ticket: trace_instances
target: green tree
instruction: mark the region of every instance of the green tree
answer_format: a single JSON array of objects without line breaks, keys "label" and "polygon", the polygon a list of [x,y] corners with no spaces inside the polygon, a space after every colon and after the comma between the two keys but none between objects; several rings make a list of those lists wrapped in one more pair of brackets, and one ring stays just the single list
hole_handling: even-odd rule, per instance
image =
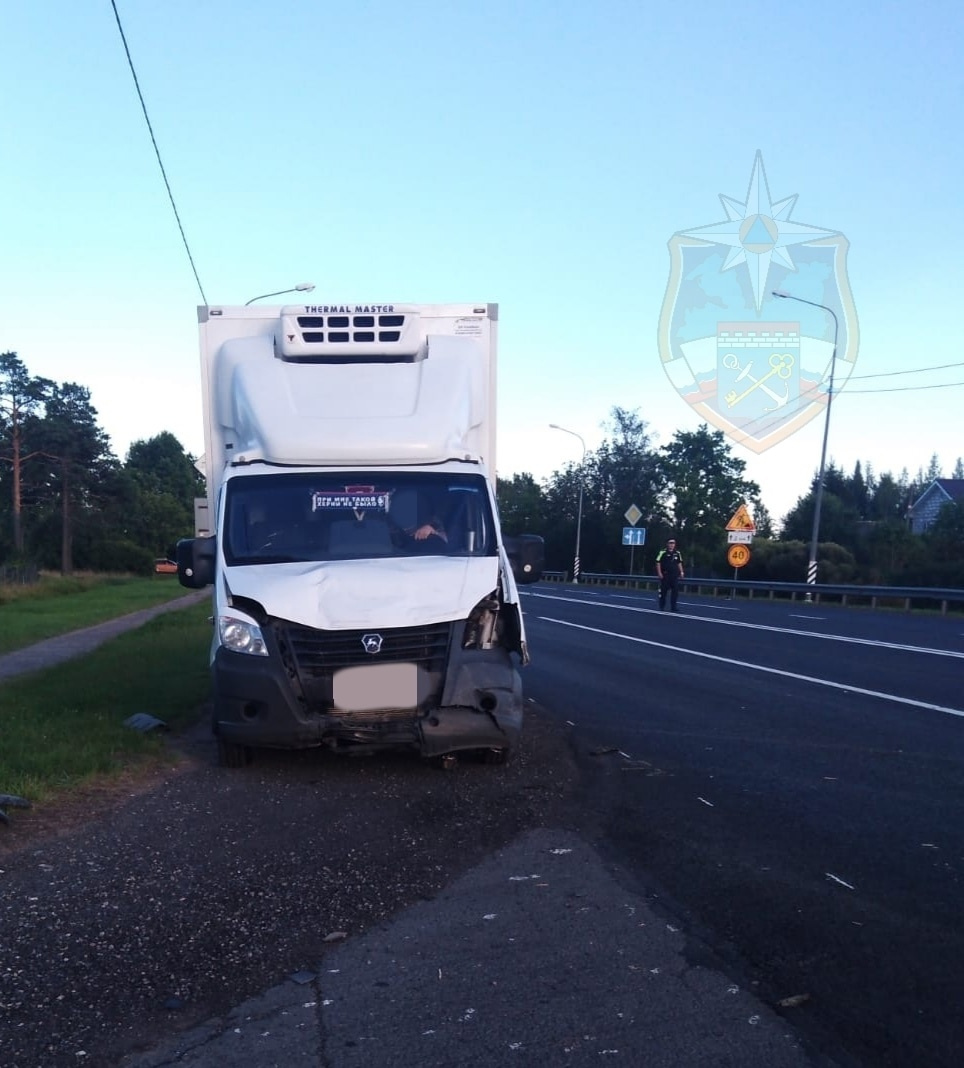
[{"label": "green tree", "polygon": [[0,457],[9,468],[12,546],[17,555],[22,554],[24,547],[22,512],[23,498],[23,465],[38,454],[31,451],[28,444],[30,431],[42,409],[43,403],[53,385],[49,380],[31,377],[25,365],[13,351],[0,354]]},{"label": "green tree", "polygon": [[904,576],[913,575],[911,585],[918,585],[920,581],[919,573],[924,552],[922,538],[911,533],[905,522],[895,519],[885,519],[871,523],[866,534],[858,543],[856,555],[860,570],[861,582],[872,585],[897,585],[904,581]]},{"label": "green tree", "polygon": [[863,519],[868,518],[870,502],[870,492],[867,482],[864,477],[860,461],[857,462],[849,482],[847,498],[849,503],[853,505],[859,518]]},{"label": "green tree", "polygon": [[[839,578],[831,578],[831,546],[844,547],[851,558],[858,535],[857,530],[859,518],[856,506],[844,501],[837,493],[825,490],[822,497],[816,556],[818,567],[817,579],[824,582],[845,581]],[[813,534],[813,517],[815,505],[815,491],[807,497],[800,499],[784,520],[782,535],[783,539],[804,541],[809,547]],[[795,581],[803,581],[806,577],[805,570]]]},{"label": "green tree", "polygon": [[509,479],[497,478],[497,498],[501,525],[504,533],[512,535],[525,533],[542,534],[544,506],[542,489],[530,473],[515,474]]},{"label": "green tree", "polygon": [[906,484],[902,486],[889,472],[880,476],[874,485],[869,506],[868,517],[873,520],[892,521],[902,521],[904,517],[908,503],[908,491]]},{"label": "green tree", "polygon": [[921,487],[925,488],[930,485],[933,481],[942,477],[942,466],[936,453],[931,456],[928,466],[926,470],[918,473],[917,482]]},{"label": "green tree", "polygon": [[648,425],[637,412],[617,407],[612,408],[609,421],[604,426],[609,433],[591,458],[593,467],[592,492],[593,507],[596,512],[613,518],[621,523],[624,511],[633,503],[647,516],[657,514],[660,506],[661,474],[658,457],[652,448]]},{"label": "green tree", "polygon": [[633,555],[622,544],[622,530],[627,524],[625,513],[632,504],[642,513],[644,527],[650,532],[662,514],[662,481],[658,455],[653,448],[647,422],[636,411],[614,406],[604,427],[609,433],[590,459],[588,472],[589,494],[588,542],[596,569],[620,573],[628,571]]},{"label": "green tree", "polygon": [[34,483],[41,520],[37,533],[45,543],[47,563],[53,555],[50,536],[55,526],[59,527],[60,540],[59,553],[61,571],[67,575],[74,570],[74,541],[76,532],[105,505],[103,487],[111,482],[117,463],[111,451],[108,437],[97,424],[97,413],[91,404],[89,389],[75,383],[54,385],[45,399],[45,414],[36,427],[36,447],[42,462],[38,462],[40,478]]},{"label": "green tree", "polygon": [[752,512],[761,510],[759,485],[744,477],[746,462],[732,455],[721,431],[711,431],[704,425],[694,432],[677,431],[669,445],[661,449],[660,467],[665,481],[668,519],[692,572],[694,567],[718,569],[725,558],[725,526],[741,503],[746,503]]},{"label": "green tree", "polygon": [[947,502],[941,508],[935,521],[923,538],[927,550],[928,566],[925,572],[925,583],[951,587],[964,585],[964,506],[959,502]]},{"label": "green tree", "polygon": [[193,498],[204,495],[204,481],[195,466],[195,460],[188,454],[175,436],[165,431],[149,439],[135,441],[129,448],[124,467],[142,489],[149,493],[166,494],[177,499],[190,502],[193,510]]},{"label": "green tree", "polygon": [[117,527],[126,540],[149,549],[154,557],[168,554],[178,539],[192,535],[194,527],[194,498],[204,496],[204,483],[195,466],[195,462],[172,433],[163,432],[150,439],[136,441],[131,445],[124,464],[121,497],[124,502],[123,513],[118,516]]},{"label": "green tree", "polygon": [[608,434],[596,451],[587,453],[583,463],[574,463],[553,474],[544,487],[544,533],[548,569],[570,570],[573,559],[579,515],[580,489],[583,502],[580,541],[581,570],[625,572],[631,559],[621,543],[621,530],[626,524],[624,513],[634,503],[650,523],[660,515],[660,491],[658,459],[651,448],[647,424],[638,413],[616,406],[604,426]]},{"label": "green tree", "polygon": [[[583,515],[582,535],[587,527],[585,519],[589,489],[592,484],[591,468],[588,456],[585,464],[570,464],[563,470],[554,472],[546,482],[543,495],[543,508],[544,530],[533,532],[542,534],[545,542],[546,566],[548,570],[571,571],[573,567],[574,551],[579,514],[580,491],[582,491]],[[592,570],[601,566],[591,552],[587,558],[583,539],[580,553],[582,570]],[[585,561],[591,558],[593,562],[589,567],[585,567]]]},{"label": "green tree", "polygon": [[756,528],[756,536],[765,539],[773,539],[775,532],[772,516],[762,501],[758,500],[754,505],[753,510],[753,517]]}]

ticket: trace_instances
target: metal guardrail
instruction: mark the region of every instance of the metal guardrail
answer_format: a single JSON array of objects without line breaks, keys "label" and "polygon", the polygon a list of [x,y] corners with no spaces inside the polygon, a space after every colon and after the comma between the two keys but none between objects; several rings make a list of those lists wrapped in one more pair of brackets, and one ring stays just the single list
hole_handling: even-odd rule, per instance
[{"label": "metal guardrail", "polygon": [[[871,608],[896,604],[909,612],[915,607],[922,608],[938,607],[942,615],[946,615],[950,607],[964,609],[964,589],[920,587],[875,586],[844,584],[765,582],[734,579],[688,577],[680,582],[680,591],[715,596],[764,596],[771,600],[782,599],[811,601],[819,604],[821,600],[844,605],[869,603]],[[656,575],[634,575],[581,572],[580,584],[651,590],[658,590],[659,580]],[[564,583],[569,582],[569,572],[543,572],[542,581]]]}]

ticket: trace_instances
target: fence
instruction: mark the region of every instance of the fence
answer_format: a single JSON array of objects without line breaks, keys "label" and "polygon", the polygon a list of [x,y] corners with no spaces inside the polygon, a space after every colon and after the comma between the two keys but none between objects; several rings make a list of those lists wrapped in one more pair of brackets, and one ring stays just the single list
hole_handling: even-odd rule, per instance
[{"label": "fence", "polygon": [[[746,597],[750,599],[763,596],[771,600],[801,600],[819,604],[823,601],[845,605],[868,604],[872,608],[901,606],[906,612],[915,609],[937,609],[945,616],[949,610],[964,610],[964,589],[894,587],[835,584],[818,584],[748,581],[733,579],[691,577],[680,581],[680,591],[713,596]],[[656,575],[627,575],[582,572],[579,584],[648,590],[658,590],[659,580]],[[568,572],[543,572],[542,581],[564,584],[570,580]]]},{"label": "fence", "polygon": [[29,585],[35,583],[39,580],[39,569],[35,563],[20,565],[0,565],[0,584],[15,585]]}]

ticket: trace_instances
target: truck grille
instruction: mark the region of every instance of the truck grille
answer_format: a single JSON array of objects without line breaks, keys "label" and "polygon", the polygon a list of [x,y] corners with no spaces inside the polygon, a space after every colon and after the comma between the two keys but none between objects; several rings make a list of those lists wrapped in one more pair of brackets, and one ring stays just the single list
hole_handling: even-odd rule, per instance
[{"label": "truck grille", "polygon": [[[281,639],[290,651],[301,675],[308,678],[329,675],[340,668],[384,661],[419,663],[426,671],[440,671],[444,666],[449,638],[449,625],[444,623],[421,628],[409,628],[329,632],[289,623],[282,625]],[[366,651],[362,638],[371,633],[378,633],[382,638],[381,651],[374,656]]]},{"label": "truck grille", "polygon": [[[434,624],[426,627],[332,632],[310,628],[288,622],[279,622],[276,626],[276,635],[281,655],[309,710],[324,713],[334,712],[332,705],[332,678],[335,672],[343,668],[375,663],[396,662],[417,664],[433,680],[429,701],[436,704],[440,698],[450,637],[450,623]],[[381,651],[375,655],[367,652],[363,638],[376,633],[381,639]],[[396,709],[368,713],[352,713],[353,717],[369,718],[397,714]]]}]

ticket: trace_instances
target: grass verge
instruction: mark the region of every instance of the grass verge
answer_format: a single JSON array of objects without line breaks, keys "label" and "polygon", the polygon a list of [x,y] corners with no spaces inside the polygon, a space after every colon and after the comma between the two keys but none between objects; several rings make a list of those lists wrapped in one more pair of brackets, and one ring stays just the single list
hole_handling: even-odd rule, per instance
[{"label": "grass verge", "polygon": [[43,576],[40,582],[27,586],[0,585],[0,654],[25,647],[39,641],[172,600],[188,593],[172,575],[156,575],[148,577],[91,575]]},{"label": "grass verge", "polygon": [[14,793],[35,802],[46,801],[71,788],[126,771],[134,764],[154,764],[171,756],[162,734],[146,733],[124,726],[124,720],[137,713],[146,712],[164,721],[174,731],[195,722],[209,691],[208,654],[211,635],[210,604],[201,603],[157,617],[143,626],[105,644],[87,656],[30,675],[0,683],[0,793]]}]

